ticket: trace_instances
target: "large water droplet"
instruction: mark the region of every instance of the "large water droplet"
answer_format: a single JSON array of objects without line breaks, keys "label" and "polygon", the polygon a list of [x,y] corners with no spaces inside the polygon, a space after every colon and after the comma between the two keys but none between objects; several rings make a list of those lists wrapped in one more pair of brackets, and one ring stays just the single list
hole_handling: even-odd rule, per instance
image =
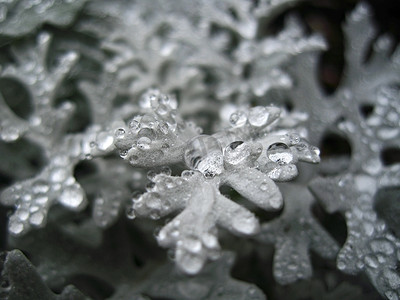
[{"label": "large water droplet", "polygon": [[270,160],[279,164],[289,164],[293,159],[293,155],[290,149],[286,144],[282,143],[276,143],[271,145],[270,145],[268,149],[267,150],[267,155]]},{"label": "large water droplet", "polygon": [[200,135],[189,142],[184,152],[184,158],[186,165],[192,169],[200,171],[204,176],[208,178],[213,177],[222,173],[223,169],[223,157],[221,147],[218,141],[213,137],[204,135]]},{"label": "large water droplet", "polygon": [[251,153],[250,148],[249,146],[241,141],[237,141],[228,145],[225,149],[224,154],[224,158],[227,163],[234,165],[236,165],[242,162],[248,157],[249,157]]}]

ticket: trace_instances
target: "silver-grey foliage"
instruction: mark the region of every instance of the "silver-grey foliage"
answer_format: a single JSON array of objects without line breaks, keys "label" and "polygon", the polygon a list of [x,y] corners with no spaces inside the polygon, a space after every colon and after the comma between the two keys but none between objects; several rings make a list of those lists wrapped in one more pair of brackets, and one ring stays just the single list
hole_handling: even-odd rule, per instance
[{"label": "silver-grey foliage", "polygon": [[[84,299],[85,295],[68,286],[61,295],[55,295],[48,289],[62,290],[74,276],[83,275],[107,283],[113,292],[106,292],[108,299],[148,299],[160,297],[175,299],[265,299],[263,292],[253,284],[235,280],[229,274],[235,255],[220,248],[235,249],[238,240],[245,246],[238,252],[260,252],[264,245],[273,245],[272,271],[275,281],[281,285],[302,284],[312,276],[311,251],[330,262],[336,259],[337,269],[350,275],[365,272],[380,295],[392,300],[400,298],[400,275],[398,269],[400,246],[395,212],[379,213],[378,192],[400,186],[400,165],[384,163],[382,156],[385,150],[400,147],[400,46],[391,53],[393,42],[387,35],[377,38],[367,4],[361,4],[349,15],[343,28],[345,35],[345,69],[339,86],[332,95],[326,95],[319,85],[316,71],[319,52],[328,49],[323,37],[307,33],[296,16],[287,17],[280,32],[264,36],[260,33],[277,15],[299,2],[295,0],[262,0],[253,2],[241,0],[100,1],[0,1],[0,35],[5,55],[1,55],[0,84],[0,100],[0,168],[13,182],[1,192],[0,203],[14,208],[8,218],[8,247],[28,251],[36,270],[17,249],[7,253],[1,260],[3,266],[1,294],[10,299]],[[12,167],[19,157],[2,145],[18,145],[19,140],[40,146],[45,165],[35,174]],[[342,246],[314,215],[313,210],[319,203],[330,214],[338,212],[344,216],[348,237]],[[349,140],[351,153],[348,159],[321,159],[319,148],[327,132],[333,132]],[[342,284],[325,297],[335,298],[341,292],[359,296],[358,287]],[[21,97],[15,86],[26,92],[29,104],[23,104],[24,115],[13,104]],[[157,244],[168,249],[174,263],[167,261],[153,245],[153,230]],[[20,154],[19,165],[24,167],[27,154]],[[361,109],[368,104],[373,111],[367,116]],[[280,214],[271,220],[262,216],[270,213]],[[315,283],[315,290],[320,290],[322,280]],[[32,281],[32,290],[25,287]],[[320,295],[310,292],[312,298]]]}]

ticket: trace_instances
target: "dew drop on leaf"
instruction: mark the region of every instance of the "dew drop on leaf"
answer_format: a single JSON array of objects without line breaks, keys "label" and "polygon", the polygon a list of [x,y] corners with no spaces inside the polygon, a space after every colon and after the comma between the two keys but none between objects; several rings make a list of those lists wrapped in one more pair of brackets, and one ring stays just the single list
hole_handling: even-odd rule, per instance
[{"label": "dew drop on leaf", "polygon": [[293,161],[293,155],[291,151],[287,145],[283,143],[276,143],[271,145],[270,145],[268,149],[267,150],[267,155],[270,160],[279,164],[287,164]]},{"label": "dew drop on leaf", "polygon": [[227,146],[225,149],[224,154],[224,160],[230,164],[235,165],[240,163],[244,161],[251,154],[249,146],[241,141],[235,141]]},{"label": "dew drop on leaf", "polygon": [[79,209],[84,204],[85,200],[85,198],[82,189],[76,184],[73,185],[65,188],[62,192],[58,200],[61,204],[69,208],[75,209]]},{"label": "dew drop on leaf", "polygon": [[247,120],[247,117],[245,113],[241,111],[237,111],[237,112],[232,113],[229,119],[229,123],[230,122],[232,126],[236,127],[240,127],[246,124]]},{"label": "dew drop on leaf", "polygon": [[213,137],[204,135],[200,135],[189,142],[184,152],[184,159],[187,166],[192,169],[200,171],[206,178],[210,178],[215,176],[221,174],[223,170],[223,157],[221,147],[218,141]]}]

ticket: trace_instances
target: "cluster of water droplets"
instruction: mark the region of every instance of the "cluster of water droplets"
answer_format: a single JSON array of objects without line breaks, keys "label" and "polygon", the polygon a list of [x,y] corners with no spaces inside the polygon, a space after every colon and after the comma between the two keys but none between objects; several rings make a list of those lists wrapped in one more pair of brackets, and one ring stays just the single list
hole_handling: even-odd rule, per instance
[{"label": "cluster of water droplets", "polygon": [[378,91],[376,97],[376,104],[373,110],[372,115],[367,118],[366,123],[370,128],[374,130],[377,137],[383,141],[390,141],[399,137],[400,133],[399,126],[400,128],[400,107],[399,103],[400,101],[399,90],[397,87],[389,86],[382,86]]},{"label": "cluster of water droplets", "polygon": [[53,159],[52,164],[47,168],[36,178],[15,185],[2,192],[1,199],[3,204],[16,206],[16,210],[10,218],[9,227],[10,232],[15,235],[19,235],[25,233],[31,227],[41,227],[45,225],[47,213],[51,205],[56,201],[67,208],[73,210],[81,210],[86,204],[86,197],[84,191],[72,175],[72,169],[68,156],[59,155]]},{"label": "cluster of water droplets", "polygon": [[132,165],[144,164],[148,166],[157,164],[160,159],[172,160],[179,156],[173,148],[180,147],[189,139],[195,135],[201,134],[201,129],[191,122],[184,122],[176,112],[177,103],[176,99],[172,96],[162,94],[157,90],[151,90],[140,97],[139,104],[144,114],[135,116],[129,121],[127,126],[116,129],[115,134],[115,145],[120,151],[120,156],[125,159],[129,160]]},{"label": "cluster of water droplets", "polygon": [[251,108],[247,110],[240,110],[235,112],[230,115],[229,121],[232,127],[241,127],[247,124],[254,128],[262,128],[270,124],[279,118],[281,111],[278,107],[271,106],[267,107],[261,106],[257,106]]},{"label": "cluster of water droplets", "polygon": [[178,197],[179,193],[187,193],[184,186],[187,178],[193,175],[192,173],[188,174],[187,170],[183,172],[181,177],[171,176],[171,169],[166,166],[160,168],[151,170],[146,174],[149,181],[146,186],[146,194],[135,193],[132,198],[132,202],[127,209],[127,215],[129,219],[135,219],[136,214],[149,216],[153,219],[157,219],[167,214],[173,210],[178,201],[183,201],[188,198],[190,194]]},{"label": "cluster of water droplets", "polygon": [[71,69],[78,59],[78,55],[74,52],[66,53],[59,58],[59,64],[51,70],[47,69],[45,57],[51,40],[51,34],[42,31],[38,36],[36,41],[30,41],[14,48],[12,52],[19,64],[9,65],[2,70],[1,77],[11,79],[21,83],[26,88],[29,95],[33,111],[26,120],[14,114],[1,97],[0,102],[1,111],[0,112],[0,138],[7,142],[15,141],[28,131],[42,136],[42,138],[48,140],[55,139],[55,135],[60,131],[65,122],[71,115],[76,107],[70,102],[65,102],[56,108],[52,106],[55,94],[54,92],[62,80]]}]

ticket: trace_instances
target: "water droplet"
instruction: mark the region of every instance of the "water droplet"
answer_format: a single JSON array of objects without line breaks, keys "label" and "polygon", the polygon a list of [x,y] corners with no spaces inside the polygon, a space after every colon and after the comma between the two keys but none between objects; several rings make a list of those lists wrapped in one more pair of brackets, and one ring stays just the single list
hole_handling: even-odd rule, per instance
[{"label": "water droplet", "polygon": [[284,164],[289,164],[293,159],[293,155],[290,149],[286,144],[282,143],[276,143],[271,145],[270,145],[268,149],[267,150],[267,155],[270,160],[277,163],[281,165]]},{"label": "water droplet", "polygon": [[127,212],[126,210],[126,215],[128,219],[132,220],[136,218],[136,216],[135,211],[133,207],[128,207]]},{"label": "water droplet", "polygon": [[266,107],[258,106],[250,109],[248,119],[249,124],[255,127],[261,127],[265,126],[269,124],[279,117],[280,113],[280,109],[276,107]]},{"label": "water droplet", "polygon": [[182,251],[177,250],[176,255],[176,260],[179,265],[183,270],[185,272],[189,274],[195,274],[199,272],[203,266],[204,262],[204,260],[201,256],[189,253],[185,251],[180,250]]},{"label": "water droplet", "polygon": [[371,268],[376,269],[379,265],[378,261],[375,256],[371,255],[367,255],[366,257],[365,255],[364,261],[367,266]]},{"label": "water droplet", "polygon": [[83,192],[80,186],[76,184],[73,185],[68,187],[63,190],[58,200],[61,204],[69,208],[74,209],[78,209],[82,208],[85,203],[85,197]]},{"label": "water droplet", "polygon": [[48,197],[43,195],[43,196],[38,197],[34,199],[34,203],[37,204],[41,206],[45,205],[48,201],[49,199]]},{"label": "water droplet", "polygon": [[158,105],[158,106],[156,110],[156,113],[160,115],[166,115],[169,111],[168,107],[165,105],[162,104]]},{"label": "water droplet", "polygon": [[182,240],[182,246],[187,250],[190,252],[194,253],[198,253],[200,252],[202,248],[202,244],[198,238],[189,236]]},{"label": "water droplet", "polygon": [[119,154],[121,158],[126,158],[128,154],[128,151],[126,150],[121,150],[120,149]]},{"label": "water droplet", "polygon": [[129,128],[132,130],[139,130],[140,128],[140,122],[134,119],[130,121],[129,124]]},{"label": "water droplet", "polygon": [[53,182],[63,182],[69,177],[69,173],[67,169],[65,168],[56,168],[51,172],[50,176],[50,180]]},{"label": "water droplet", "polygon": [[304,143],[299,143],[294,147],[299,151],[304,151],[307,147],[308,146]]},{"label": "water droplet", "polygon": [[266,182],[262,182],[260,185],[260,190],[265,191],[267,191],[269,188],[270,187],[268,183]]},{"label": "water droplet", "polygon": [[43,224],[45,218],[44,214],[40,211],[37,211],[30,216],[29,221],[32,225],[37,226],[39,226]]},{"label": "water droplet", "polygon": [[14,219],[10,219],[9,225],[8,227],[11,234],[18,235],[22,233],[24,229],[24,224]]},{"label": "water droplet", "polygon": [[192,170],[183,170],[181,174],[182,178],[185,178],[186,179],[191,177],[196,173]]},{"label": "water droplet", "polygon": [[20,220],[22,221],[26,221],[28,219],[29,215],[29,211],[26,209],[20,208],[22,209],[18,209],[15,213],[16,217]]},{"label": "water droplet", "polygon": [[389,140],[395,138],[400,132],[398,128],[393,128],[385,127],[383,128],[378,130],[377,134],[380,139],[385,140]]},{"label": "water droplet", "polygon": [[155,177],[157,174],[158,173],[153,170],[151,170],[147,172],[147,178],[152,181],[153,181]]},{"label": "water droplet", "polygon": [[196,137],[189,142],[184,152],[184,158],[186,165],[192,169],[200,171],[205,177],[209,178],[213,177],[222,173],[223,169],[223,157],[221,147],[218,141],[214,137],[203,135],[199,135],[201,136]]},{"label": "water droplet", "polygon": [[174,181],[170,178],[166,178],[165,181],[164,181],[167,188],[170,189],[175,187],[175,185]]},{"label": "water droplet", "polygon": [[301,139],[299,134],[295,133],[291,133],[290,135],[289,133],[289,142],[291,145],[295,145],[299,143]]},{"label": "water droplet", "polygon": [[18,139],[20,134],[17,128],[13,127],[4,127],[0,133],[3,140],[7,142],[11,142],[16,140]]},{"label": "water droplet", "polygon": [[168,134],[169,130],[169,127],[167,123],[165,122],[160,122],[158,126],[159,130],[164,134]]},{"label": "water droplet", "polygon": [[247,118],[246,114],[245,113],[241,111],[237,111],[230,115],[229,122],[233,125],[231,126],[240,127],[246,124]]},{"label": "water droplet", "polygon": [[138,139],[137,143],[137,147],[140,149],[145,150],[150,149],[151,139],[147,137],[142,137]]},{"label": "water droplet", "polygon": [[345,270],[346,266],[345,262],[344,262],[341,260],[337,262],[337,266],[339,270]]},{"label": "water droplet", "polygon": [[232,165],[236,165],[242,162],[247,158],[249,157],[251,153],[250,148],[249,146],[241,141],[235,141],[227,146],[225,149],[224,154],[224,158],[226,162],[232,164]]},{"label": "water droplet", "polygon": [[148,184],[147,182],[146,189],[147,191],[151,191],[155,188],[156,184],[153,182],[149,182]]},{"label": "water droplet", "polygon": [[159,194],[157,193],[151,193],[147,195],[149,196],[147,197],[146,198],[146,206],[151,209],[157,210],[161,209],[161,199]]},{"label": "water droplet", "polygon": [[125,133],[125,129],[121,128],[118,128],[115,132],[115,134],[114,134],[116,138],[121,139],[124,137]]}]

